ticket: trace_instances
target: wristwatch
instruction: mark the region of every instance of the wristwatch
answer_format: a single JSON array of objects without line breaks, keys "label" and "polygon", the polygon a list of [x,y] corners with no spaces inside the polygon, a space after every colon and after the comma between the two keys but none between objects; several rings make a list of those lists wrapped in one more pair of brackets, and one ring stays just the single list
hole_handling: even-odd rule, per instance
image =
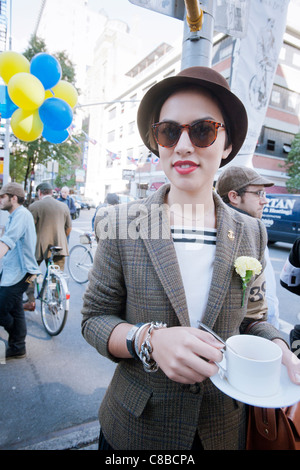
[{"label": "wristwatch", "polygon": [[132,357],[136,359],[138,358],[135,352],[134,344],[135,336],[138,330],[144,323],[138,323],[131,328],[127,334],[126,339],[126,345],[129,352]]}]

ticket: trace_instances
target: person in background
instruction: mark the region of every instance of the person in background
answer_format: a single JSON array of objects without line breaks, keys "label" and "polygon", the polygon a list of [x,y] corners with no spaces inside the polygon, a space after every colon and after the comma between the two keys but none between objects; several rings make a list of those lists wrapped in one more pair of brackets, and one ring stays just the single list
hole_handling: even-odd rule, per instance
[{"label": "person in background", "polygon": [[[217,181],[216,190],[226,204],[234,209],[251,216],[260,219],[262,218],[264,206],[268,203],[266,196],[265,188],[273,186],[273,182],[262,176],[253,169],[242,166],[230,166],[222,172]],[[266,288],[266,297],[268,305],[268,321],[279,329],[279,303],[276,291],[276,282],[274,270],[270,259],[268,247],[266,247],[265,254],[266,266],[265,270]]]},{"label": "person in background", "polygon": [[[291,249],[288,257],[280,274],[280,282],[281,286],[293,293],[299,296],[300,294],[300,237],[295,240]],[[290,333],[290,341],[291,349],[300,359],[300,324],[296,324]]]},{"label": "person in background", "polygon": [[3,259],[2,264],[2,270],[0,274],[0,324],[8,333],[8,347],[6,351],[6,359],[19,359],[26,356],[26,338],[27,330],[23,304],[23,294],[26,290],[28,286],[28,282],[40,272],[35,256],[36,234],[33,218],[29,211],[23,206],[25,199],[25,192],[20,184],[12,182],[4,185],[0,191],[0,209],[8,211],[9,215],[5,228],[4,234],[0,238],[0,259]]},{"label": "person in background", "polygon": [[98,210],[102,207],[106,207],[110,205],[116,205],[120,203],[118,194],[113,193],[108,193],[105,199],[105,202],[101,204],[98,205],[95,211],[94,215],[92,219],[92,229],[94,232],[95,228],[95,223],[96,217]]},{"label": "person in background", "polygon": [[[267,238],[265,227],[261,221],[230,209],[213,190],[214,179],[219,167],[227,164],[236,156],[247,134],[247,114],[242,102],[232,93],[225,78],[212,68],[199,66],[183,70],[177,75],[166,78],[148,89],[139,106],[137,122],[142,141],[158,158],[169,182],[143,200],[107,207],[107,216],[98,222],[96,229],[99,240],[83,303],[82,333],[87,342],[102,355],[118,363],[99,410],[100,425],[99,450],[230,450],[245,449],[247,411],[246,406],[221,392],[209,379],[219,372],[216,363],[222,360],[222,343],[199,327],[200,320],[223,338],[248,332],[275,342],[283,350],[282,359],[292,380],[300,385],[300,362],[290,350],[277,329],[265,321],[267,309],[264,292],[259,296],[248,295],[253,287],[261,288],[264,282],[264,255]],[[251,278],[244,297],[241,279],[234,266],[240,256],[252,257],[263,266],[261,272]]]},{"label": "person in background", "polygon": [[[29,210],[33,216],[37,236],[37,240],[35,254],[38,264],[41,264],[44,259],[46,264],[51,255],[49,248],[51,246],[60,246],[62,249],[59,255],[54,257],[54,262],[64,271],[65,257],[69,255],[67,237],[70,233],[72,228],[72,224],[69,210],[66,204],[57,200],[52,197],[53,192],[52,187],[49,183],[41,183],[36,189],[39,200],[29,206]],[[28,300],[24,303],[24,310],[35,311],[34,283],[31,283],[27,291]]]},{"label": "person in background", "polygon": [[68,206],[72,220],[76,218],[76,208],[74,200],[69,194],[69,189],[67,186],[63,186],[65,187],[62,187],[60,192],[60,196],[57,200],[64,203]]}]

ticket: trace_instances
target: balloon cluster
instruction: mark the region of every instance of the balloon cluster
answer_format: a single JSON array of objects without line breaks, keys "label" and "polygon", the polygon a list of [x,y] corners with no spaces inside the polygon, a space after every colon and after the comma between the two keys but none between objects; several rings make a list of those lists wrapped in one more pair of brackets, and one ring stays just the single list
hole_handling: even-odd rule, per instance
[{"label": "balloon cluster", "polygon": [[65,80],[61,80],[62,72],[60,64],[56,58],[46,53],[35,54],[30,63],[22,54],[10,51],[0,52],[0,75],[6,85],[0,96],[0,111],[3,118],[11,118],[11,127],[14,134],[18,139],[29,142],[33,141],[42,136],[51,143],[57,144],[65,141],[69,135],[68,128],[71,124],[73,119],[73,109],[77,103],[78,95],[74,86]]}]

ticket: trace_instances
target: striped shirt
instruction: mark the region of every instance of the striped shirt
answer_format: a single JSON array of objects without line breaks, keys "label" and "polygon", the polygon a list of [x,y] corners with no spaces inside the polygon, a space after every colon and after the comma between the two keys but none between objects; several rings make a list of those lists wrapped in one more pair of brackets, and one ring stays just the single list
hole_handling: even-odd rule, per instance
[{"label": "striped shirt", "polygon": [[216,243],[216,229],[198,228],[172,226],[171,231],[185,291],[191,326],[198,327],[198,321],[202,319],[205,312],[212,276],[215,255]]}]

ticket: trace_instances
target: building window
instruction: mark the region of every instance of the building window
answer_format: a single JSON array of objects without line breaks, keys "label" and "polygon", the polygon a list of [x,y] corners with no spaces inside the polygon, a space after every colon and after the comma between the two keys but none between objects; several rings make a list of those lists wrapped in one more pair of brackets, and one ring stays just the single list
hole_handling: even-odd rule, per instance
[{"label": "building window", "polygon": [[267,142],[267,150],[274,151],[275,149],[275,141],[270,139],[268,139]]},{"label": "building window", "polygon": [[300,58],[299,51],[295,52],[293,54],[292,62],[294,66],[299,67],[300,67]]},{"label": "building window", "polygon": [[116,107],[115,107],[110,110],[109,111],[109,120],[111,120],[115,118],[116,116]]},{"label": "building window", "polygon": [[280,103],[280,92],[278,91],[273,90],[271,96],[271,100],[272,104],[276,104],[279,105]]},{"label": "building window", "polygon": [[288,107],[295,111],[297,107],[298,98],[296,94],[294,93],[289,93],[288,100]]},{"label": "building window", "polygon": [[286,51],[285,46],[282,46],[280,52],[279,56],[279,60],[284,61],[286,57]]},{"label": "building window", "polygon": [[133,121],[129,123],[128,126],[128,131],[129,135],[134,133],[135,127],[135,121]]},{"label": "building window", "polygon": [[107,134],[107,142],[113,142],[115,139],[115,130],[112,131]]}]

